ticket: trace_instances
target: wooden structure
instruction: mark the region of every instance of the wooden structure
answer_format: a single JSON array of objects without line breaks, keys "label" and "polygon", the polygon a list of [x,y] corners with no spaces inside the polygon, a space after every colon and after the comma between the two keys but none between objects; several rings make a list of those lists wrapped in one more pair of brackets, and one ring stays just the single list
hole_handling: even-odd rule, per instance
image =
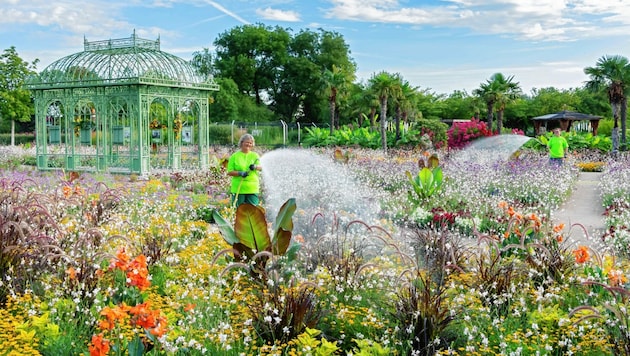
[{"label": "wooden structure", "polygon": [[593,135],[597,135],[598,124],[602,117],[598,116],[565,110],[556,113],[544,115],[532,118],[534,125],[536,135],[541,135],[541,127],[547,127],[549,122],[558,123],[556,127],[560,127],[564,131],[570,131],[573,122],[578,121],[586,121],[590,122]]}]

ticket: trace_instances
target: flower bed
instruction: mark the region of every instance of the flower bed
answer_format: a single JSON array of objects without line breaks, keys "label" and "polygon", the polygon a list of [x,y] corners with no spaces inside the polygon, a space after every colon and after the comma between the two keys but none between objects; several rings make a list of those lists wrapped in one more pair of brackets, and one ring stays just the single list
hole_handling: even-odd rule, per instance
[{"label": "flower bed", "polygon": [[[603,252],[569,244],[561,226],[550,225],[548,216],[571,192],[579,170],[568,164],[553,172],[544,155],[524,155],[506,162],[441,158],[443,181],[435,193],[415,195],[405,173],[418,174],[421,152],[353,151],[344,165],[373,190],[383,207],[383,227],[353,222],[347,225],[332,223],[323,230],[308,231],[292,240],[302,245],[297,255],[268,255],[238,262],[207,213],[215,209],[229,218],[234,213],[225,194],[229,182],[218,166],[203,174],[172,174],[130,182],[129,177],[5,171],[0,174],[0,269],[2,277],[0,284],[0,349],[21,354],[93,354],[233,355],[460,354],[550,355],[567,354],[625,354],[630,348],[630,338],[624,328],[628,321],[628,260]],[[619,209],[618,221],[625,219],[630,167],[621,164],[606,171],[601,183],[605,201]],[[318,154],[333,156],[333,151],[317,150]]]}]

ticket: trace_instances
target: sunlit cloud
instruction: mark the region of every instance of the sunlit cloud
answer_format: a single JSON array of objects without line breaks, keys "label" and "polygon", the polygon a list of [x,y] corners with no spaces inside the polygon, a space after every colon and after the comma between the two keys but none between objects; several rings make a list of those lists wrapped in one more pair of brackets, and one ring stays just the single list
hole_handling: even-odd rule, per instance
[{"label": "sunlit cloud", "polygon": [[300,16],[297,12],[293,11],[285,11],[277,9],[267,8],[263,9],[257,9],[256,14],[264,19],[269,20],[281,21],[290,22],[296,22],[300,21]]}]

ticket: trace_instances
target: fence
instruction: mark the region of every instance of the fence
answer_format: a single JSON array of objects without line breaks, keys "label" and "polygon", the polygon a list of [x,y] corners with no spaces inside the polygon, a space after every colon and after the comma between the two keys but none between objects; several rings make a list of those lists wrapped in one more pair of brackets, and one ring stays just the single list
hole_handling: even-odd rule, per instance
[{"label": "fence", "polygon": [[308,124],[298,123],[287,123],[281,120],[278,122],[267,122],[263,123],[249,122],[213,123],[210,127],[210,143],[220,145],[237,145],[241,135],[245,133],[250,133],[255,139],[257,146],[281,147],[286,146],[296,146],[300,145],[305,126],[317,126],[313,123]]}]

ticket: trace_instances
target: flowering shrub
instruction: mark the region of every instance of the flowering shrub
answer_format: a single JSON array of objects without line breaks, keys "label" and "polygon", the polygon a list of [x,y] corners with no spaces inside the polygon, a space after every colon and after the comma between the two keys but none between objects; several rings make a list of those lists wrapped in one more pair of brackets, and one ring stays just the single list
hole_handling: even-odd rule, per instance
[{"label": "flowering shrub", "polygon": [[454,122],[450,129],[447,131],[448,141],[447,140],[448,147],[456,149],[465,147],[469,143],[474,140],[481,137],[491,136],[493,135],[492,131],[488,128],[486,123],[472,117],[471,120],[466,122]]}]

